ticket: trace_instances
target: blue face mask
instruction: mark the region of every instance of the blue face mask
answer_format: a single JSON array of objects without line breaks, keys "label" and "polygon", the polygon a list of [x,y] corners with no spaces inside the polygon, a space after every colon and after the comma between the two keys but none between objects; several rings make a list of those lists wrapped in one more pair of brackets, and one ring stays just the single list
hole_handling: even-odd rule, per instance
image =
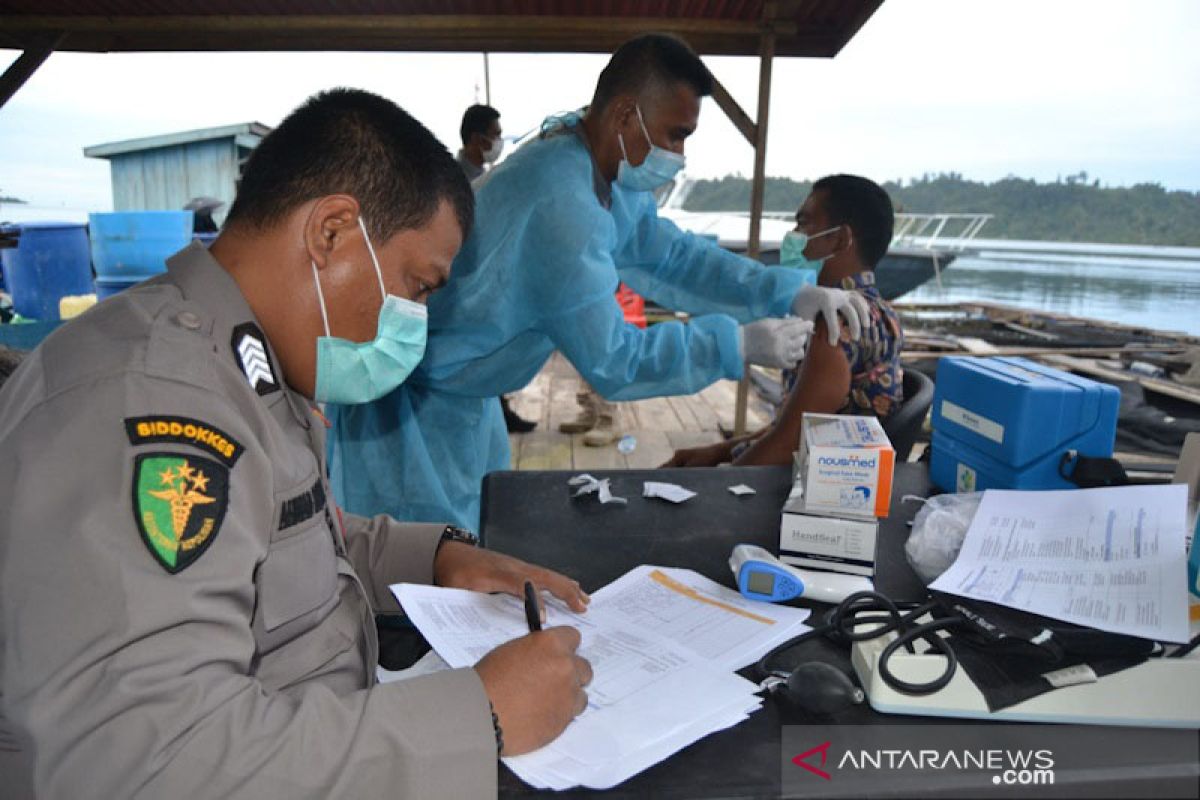
[{"label": "blue face mask", "polygon": [[842,226],[836,226],[810,236],[801,231],[792,230],[786,233],[780,245],[780,265],[786,267],[809,270],[819,272],[825,261],[833,255],[831,254],[818,259],[809,259],[804,255],[804,251],[811,240],[828,234],[837,230]]},{"label": "blue face mask", "polygon": [[315,262],[312,266],[326,335],[317,339],[316,381],[314,395],[315,401],[349,404],[360,404],[373,401],[389,393],[403,383],[421,360],[425,352],[427,331],[427,308],[423,305],[385,292],[378,260],[361,216],[359,222],[378,279],[383,301],[379,314],[375,340],[361,343],[331,336],[324,299]]},{"label": "blue face mask", "polygon": [[635,105],[638,121],[649,145],[649,152],[642,163],[635,167],[630,164],[622,136],[618,132],[618,139],[623,157],[618,167],[617,182],[622,187],[636,191],[652,191],[670,182],[687,162],[684,156],[657,146],[651,141],[639,107]]}]

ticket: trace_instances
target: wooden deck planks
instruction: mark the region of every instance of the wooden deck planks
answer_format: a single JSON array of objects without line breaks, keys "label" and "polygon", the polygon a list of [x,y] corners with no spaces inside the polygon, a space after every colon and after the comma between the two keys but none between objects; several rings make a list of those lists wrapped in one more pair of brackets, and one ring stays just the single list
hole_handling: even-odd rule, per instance
[{"label": "wooden deck planks", "polygon": [[[584,445],[582,435],[568,435],[557,431],[561,422],[574,420],[580,409],[575,396],[586,385],[565,358],[556,353],[527,387],[509,396],[511,407],[521,416],[538,422],[539,428],[531,434],[510,434],[513,468],[527,470],[588,470],[656,467],[670,459],[676,449],[704,445],[722,439],[721,426],[731,430],[736,396],[736,381],[723,381],[693,395],[665,397],[617,404],[615,413],[622,432],[636,437],[636,446],[630,454],[620,454],[615,444],[597,448]],[[769,412],[762,402],[753,402],[748,414],[748,424],[755,429],[769,422]]]}]

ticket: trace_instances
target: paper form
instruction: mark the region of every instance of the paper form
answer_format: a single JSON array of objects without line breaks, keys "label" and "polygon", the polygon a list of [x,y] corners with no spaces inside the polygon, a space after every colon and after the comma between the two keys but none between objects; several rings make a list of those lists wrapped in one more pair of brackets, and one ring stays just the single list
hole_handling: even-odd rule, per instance
[{"label": "paper form", "polygon": [[1098,629],[1170,642],[1188,641],[1185,551],[1187,487],[1180,484],[1034,492],[990,490],[985,493],[954,564],[930,588],[991,602]]},{"label": "paper form", "polygon": [[593,594],[591,614],[613,620],[615,624],[648,631],[685,647],[688,651],[709,663],[731,670],[753,663],[776,644],[807,629],[803,624],[810,614],[810,610],[753,601],[690,570],[644,566],[635,569]]},{"label": "paper form", "polygon": [[[488,595],[462,590],[403,584],[392,588],[406,614],[443,659],[453,668],[472,666],[497,646],[528,633],[523,603],[507,595]],[[695,661],[686,650],[627,627],[600,627],[588,614],[577,615],[545,602],[547,617],[545,627],[568,625],[581,631],[581,642],[578,653],[591,663],[595,675],[588,689],[590,707],[603,708]]]},{"label": "paper form", "polygon": [[[588,612],[577,616],[552,599],[546,602],[547,626],[570,625],[581,631],[579,654],[591,662],[595,677],[586,688],[590,705],[557,739],[536,752],[503,759],[525,782],[540,788],[565,789],[580,785],[603,789],[614,786],[711,732],[735,725],[761,706],[757,685],[734,674],[731,669],[753,661],[782,640],[806,631],[807,610],[754,602],[689,570],[642,566],[594,594]],[[416,626],[450,667],[470,666],[496,646],[527,633],[523,603],[512,597],[401,583],[390,587]]]}]

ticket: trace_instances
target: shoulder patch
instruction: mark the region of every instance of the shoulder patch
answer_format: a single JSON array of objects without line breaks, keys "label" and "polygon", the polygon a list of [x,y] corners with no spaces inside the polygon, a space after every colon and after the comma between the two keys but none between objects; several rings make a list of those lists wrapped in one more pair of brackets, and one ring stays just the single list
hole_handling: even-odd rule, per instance
[{"label": "shoulder patch", "polygon": [[134,462],[133,493],[133,512],[140,535],[152,555],[169,574],[176,574],[197,561],[217,537],[228,506],[229,470],[224,465],[207,458],[161,452],[137,455]]},{"label": "shoulder patch", "polygon": [[251,322],[246,322],[235,327],[232,332],[231,343],[233,353],[250,386],[261,396],[281,390],[265,344],[265,338],[258,326]]},{"label": "shoulder patch", "polygon": [[131,444],[138,445],[153,443],[176,443],[197,447],[219,458],[226,467],[233,468],[245,447],[219,428],[193,418],[174,416],[144,416],[125,419],[125,427]]}]

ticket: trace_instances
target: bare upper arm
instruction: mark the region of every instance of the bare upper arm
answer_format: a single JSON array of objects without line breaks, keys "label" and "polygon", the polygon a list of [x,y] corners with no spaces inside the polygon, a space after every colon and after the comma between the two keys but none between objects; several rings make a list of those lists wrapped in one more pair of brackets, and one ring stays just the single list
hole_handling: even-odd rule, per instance
[{"label": "bare upper arm", "polygon": [[802,417],[805,412],[832,413],[842,408],[849,393],[851,376],[850,364],[840,344],[830,345],[823,320],[819,320],[814,330],[796,384],[787,398],[774,424],[758,442],[734,463],[741,464],[790,464],[792,454],[798,445]]}]

